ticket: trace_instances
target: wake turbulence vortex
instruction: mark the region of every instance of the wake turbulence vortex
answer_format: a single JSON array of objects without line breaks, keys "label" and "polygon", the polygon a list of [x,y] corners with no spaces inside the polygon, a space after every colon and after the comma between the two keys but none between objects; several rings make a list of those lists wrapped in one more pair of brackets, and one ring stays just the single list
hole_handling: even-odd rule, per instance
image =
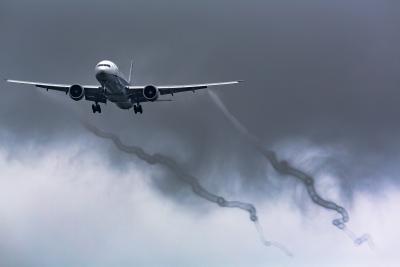
[{"label": "wake turbulence vortex", "polygon": [[234,126],[239,131],[270,163],[275,170],[282,175],[290,175],[301,181],[305,186],[309,196],[314,203],[327,209],[333,210],[340,214],[341,218],[334,219],[331,223],[346,233],[348,237],[352,239],[355,245],[360,245],[365,242],[367,242],[372,249],[372,240],[368,234],[364,234],[358,238],[346,225],[349,220],[349,216],[346,209],[331,201],[323,199],[316,191],[314,183],[315,179],[311,176],[289,165],[288,161],[279,161],[275,152],[265,149],[261,143],[261,141],[249,132],[243,125],[227,108],[215,92],[208,90],[208,92],[211,98],[216,105]]},{"label": "wake turbulence vortex", "polygon": [[191,186],[192,191],[198,196],[221,207],[241,209],[248,212],[250,216],[250,220],[255,224],[257,231],[262,242],[266,246],[273,246],[279,249],[288,256],[293,256],[281,243],[266,240],[263,234],[263,231],[259,222],[256,209],[252,204],[239,201],[229,201],[222,197],[214,194],[210,192],[201,186],[197,178],[187,173],[171,158],[165,155],[159,154],[148,154],[141,148],[137,146],[128,146],[122,143],[119,137],[111,133],[105,132],[86,122],[82,122],[86,129],[87,129],[98,137],[105,139],[111,140],[118,149],[125,153],[134,155],[145,162],[151,165],[157,164],[167,168],[175,174],[178,179]]}]

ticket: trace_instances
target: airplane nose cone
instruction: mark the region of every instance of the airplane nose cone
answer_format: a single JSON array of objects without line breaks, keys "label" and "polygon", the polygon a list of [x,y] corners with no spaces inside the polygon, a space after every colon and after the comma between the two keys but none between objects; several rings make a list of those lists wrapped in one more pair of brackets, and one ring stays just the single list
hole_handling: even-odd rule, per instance
[{"label": "airplane nose cone", "polygon": [[96,74],[101,75],[106,73],[105,69],[100,68],[96,68]]},{"label": "airplane nose cone", "polygon": [[118,69],[117,68],[113,62],[107,60],[103,60],[97,64],[95,68],[96,76],[106,76],[110,74],[117,74]]},{"label": "airplane nose cone", "polygon": [[96,67],[95,72],[95,74],[98,80],[104,80],[106,77],[107,72],[105,68],[101,67]]}]

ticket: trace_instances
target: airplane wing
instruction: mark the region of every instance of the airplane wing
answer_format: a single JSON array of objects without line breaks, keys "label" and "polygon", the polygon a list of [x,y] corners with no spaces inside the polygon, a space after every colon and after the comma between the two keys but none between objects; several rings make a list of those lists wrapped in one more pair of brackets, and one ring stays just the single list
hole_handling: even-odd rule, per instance
[{"label": "airplane wing", "polygon": [[[72,85],[62,84],[44,83],[27,81],[15,80],[13,80],[7,79],[6,82],[20,84],[31,85],[48,90],[62,91],[63,92],[68,93],[68,91],[71,86]],[[81,86],[85,89],[85,99],[89,101],[93,101],[103,103],[107,102],[106,101],[106,97],[105,97],[102,89],[97,85],[85,85]]]},{"label": "airplane wing", "polygon": [[[159,89],[160,95],[171,94],[189,91],[193,91],[194,92],[196,90],[208,88],[214,86],[230,85],[235,84],[242,82],[243,81],[240,80],[236,81],[223,82],[215,83],[194,84],[186,85],[176,85],[158,86],[154,86]],[[132,90],[142,90],[147,86],[129,86],[128,88]]]},{"label": "airplane wing", "polygon": [[[23,84],[29,85],[33,85],[37,87],[42,88],[59,91],[68,92],[68,90],[71,86],[72,85],[62,84],[44,83],[27,81],[15,80],[7,79],[6,81],[10,83]],[[95,89],[98,89],[99,87],[100,86],[92,85],[85,85],[81,87]]]}]

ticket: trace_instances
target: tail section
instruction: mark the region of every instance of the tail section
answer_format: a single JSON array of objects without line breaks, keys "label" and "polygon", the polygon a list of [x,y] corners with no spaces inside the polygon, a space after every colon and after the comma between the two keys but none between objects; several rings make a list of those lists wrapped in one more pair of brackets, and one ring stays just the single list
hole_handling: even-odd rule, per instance
[{"label": "tail section", "polygon": [[129,75],[128,82],[130,84],[131,84],[131,80],[133,77],[132,76],[133,64],[133,60],[131,60],[130,67]]}]

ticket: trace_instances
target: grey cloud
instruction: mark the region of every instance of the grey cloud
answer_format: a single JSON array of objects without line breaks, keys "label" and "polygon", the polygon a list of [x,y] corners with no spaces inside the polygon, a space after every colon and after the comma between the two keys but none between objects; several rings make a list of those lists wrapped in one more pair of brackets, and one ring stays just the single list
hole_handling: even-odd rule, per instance
[{"label": "grey cloud", "polygon": [[[400,92],[398,88],[400,63],[397,4],[392,1],[288,1],[208,1],[196,2],[174,1],[108,1],[84,2],[78,1],[58,2],[43,1],[2,1],[0,30],[4,37],[0,45],[2,62],[0,72],[3,77],[54,82],[95,83],[92,70],[95,63],[104,58],[112,59],[123,69],[129,67],[129,58],[134,57],[134,73],[137,83],[177,83],[228,80],[237,78],[247,80],[242,86],[220,89],[219,94],[230,110],[257,136],[269,147],[282,141],[303,138],[321,146],[344,146],[346,156],[338,159],[335,155],[326,158],[326,171],[336,174],[343,187],[343,192],[350,196],[356,190],[376,189],[385,183],[398,184],[398,179],[394,175],[396,160],[399,156],[397,141],[400,131],[398,120]],[[15,145],[67,138],[71,140],[83,133],[76,119],[77,111],[104,128],[118,131],[130,143],[140,143],[150,150],[181,158],[193,174],[208,177],[208,182],[225,191],[226,180],[211,181],[214,173],[219,177],[228,172],[238,172],[237,179],[243,190],[265,197],[265,190],[272,196],[276,194],[265,179],[266,167],[255,151],[244,142],[204,93],[175,96],[174,102],[144,105],[145,113],[140,117],[108,105],[101,116],[92,116],[88,103],[74,103],[64,95],[53,92],[48,93],[31,88],[2,84],[0,107],[2,129],[15,137]],[[166,184],[165,192],[176,190],[175,186]]]},{"label": "grey cloud", "polygon": [[[286,159],[297,168],[314,176],[317,182],[323,173],[335,177],[341,190],[340,203],[351,210],[351,201],[355,193],[366,192],[379,196],[385,188],[398,186],[399,128],[400,70],[399,2],[387,0],[292,1],[288,0],[256,1],[223,0],[189,1],[75,1],[17,1],[3,0],[0,4],[0,77],[66,83],[96,83],[93,72],[94,64],[105,58],[115,61],[122,70],[128,70],[130,58],[134,59],[134,77],[136,83],[183,83],[244,79],[246,83],[219,90],[218,94],[231,112],[261,141],[264,147],[276,150],[280,159]],[[18,158],[29,145],[41,146],[80,142],[87,134],[79,122],[80,116],[107,131],[118,133],[127,144],[139,145],[151,153],[165,154],[179,162],[192,176],[204,178],[200,182],[217,193],[231,196],[237,193],[253,203],[273,201],[283,193],[294,192],[298,183],[273,172],[254,148],[249,145],[224,117],[205,92],[176,95],[170,103],[144,104],[144,114],[139,117],[108,104],[101,116],[91,114],[90,103],[74,102],[62,94],[2,83],[0,103],[0,142],[8,151],[10,157]],[[151,185],[163,196],[184,204],[193,205],[192,194],[167,173],[152,178]],[[116,149],[105,147],[100,142],[89,149],[106,156],[114,170],[124,171],[131,162]],[[296,164],[296,157],[309,149],[308,145],[332,149],[310,167]],[[298,140],[307,140],[306,145],[296,146]]]}]

